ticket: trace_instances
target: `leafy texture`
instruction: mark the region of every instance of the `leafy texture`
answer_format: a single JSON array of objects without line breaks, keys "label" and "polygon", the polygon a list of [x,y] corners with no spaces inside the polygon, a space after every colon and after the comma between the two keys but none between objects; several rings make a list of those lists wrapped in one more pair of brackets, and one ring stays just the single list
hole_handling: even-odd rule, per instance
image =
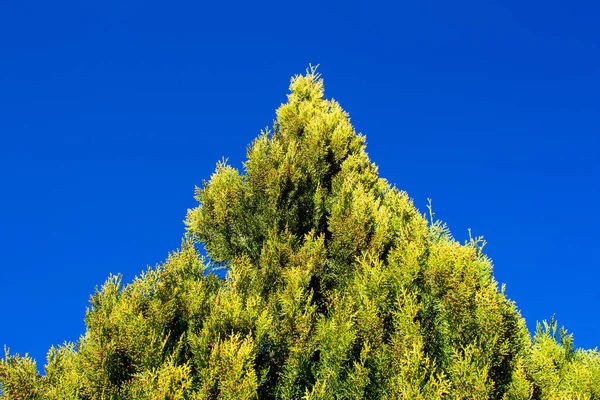
[{"label": "leafy texture", "polygon": [[[321,78],[312,67],[306,75],[293,78],[287,103],[280,106],[273,129],[264,131],[249,147],[242,172],[220,161],[213,176],[196,190],[197,208],[187,211],[187,229],[181,249],[171,254],[164,264],[146,271],[125,287],[118,276],[111,277],[91,298],[86,318],[87,331],[79,341],[50,349],[43,375],[38,374],[34,360],[7,353],[0,365],[0,381],[4,399],[491,399],[600,399],[600,358],[597,352],[574,349],[572,338],[553,321],[541,325],[531,339],[520,314],[493,279],[491,262],[482,251],[484,243],[479,237],[460,245],[439,221],[428,221],[414,206],[408,195],[382,179],[365,151],[365,138],[354,131],[347,114],[336,101],[326,99]],[[211,271],[218,266],[226,267],[227,276],[222,280]],[[198,247],[206,249],[207,258],[200,257]]]}]

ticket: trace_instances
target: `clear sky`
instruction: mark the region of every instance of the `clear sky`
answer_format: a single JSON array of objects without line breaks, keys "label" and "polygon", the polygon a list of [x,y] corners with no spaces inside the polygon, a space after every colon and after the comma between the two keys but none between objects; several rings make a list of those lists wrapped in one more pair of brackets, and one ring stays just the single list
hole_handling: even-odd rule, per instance
[{"label": "clear sky", "polygon": [[2,0],[0,10],[0,343],[42,361],[49,346],[78,338],[84,331],[83,319],[90,293],[112,273],[122,273],[127,283],[149,265],[155,265],[180,244],[186,210],[194,206],[193,187],[209,177],[221,157],[240,167],[247,145],[264,127],[272,124],[275,109],[284,101],[291,75],[304,72],[309,63],[321,65],[327,96],[336,98],[350,114],[357,130],[367,135],[369,155],[390,182],[407,191],[423,213],[430,197],[437,217],[447,222],[457,239],[467,239],[467,228],[488,239],[487,252],[494,261],[495,275],[522,312],[530,329],[553,315],[574,334],[577,347],[600,347],[600,190],[600,3],[596,1],[535,1],[281,2],[28,1]]}]

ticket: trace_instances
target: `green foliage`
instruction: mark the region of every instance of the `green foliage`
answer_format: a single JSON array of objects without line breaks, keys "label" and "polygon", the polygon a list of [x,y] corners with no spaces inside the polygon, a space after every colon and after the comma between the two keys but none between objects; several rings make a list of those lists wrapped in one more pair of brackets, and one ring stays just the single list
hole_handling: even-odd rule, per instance
[{"label": "green foliage", "polygon": [[528,371],[533,382],[534,396],[539,398],[574,399],[600,399],[600,356],[597,351],[580,350],[574,348],[572,335],[568,334],[564,328],[557,331],[557,322],[552,318],[549,323],[545,321],[538,325],[534,336],[530,355],[527,360]]},{"label": "green foliage", "polygon": [[[187,212],[187,230],[180,250],[170,255],[164,264],[150,268],[126,286],[119,276],[112,276],[91,297],[86,317],[86,332],[79,341],[50,349],[43,375],[38,373],[33,359],[7,353],[0,363],[0,399],[495,399],[600,399],[600,357],[597,351],[575,350],[572,337],[553,320],[541,324],[532,340],[518,311],[493,279],[491,261],[484,255],[481,237],[459,244],[443,224],[418,212],[407,194],[385,182],[365,151],[365,138],[354,131],[347,114],[336,101],[324,98],[323,82],[313,67],[304,76],[293,77],[287,102],[277,110],[277,121],[250,144],[242,172],[220,161],[210,179],[196,190],[197,207]],[[227,278],[218,279],[212,268],[227,267]],[[206,248],[207,260],[199,255],[198,247]]]},{"label": "green foliage", "polygon": [[11,356],[9,351],[5,346],[5,358],[0,361],[0,375],[1,389],[0,394],[5,393],[7,398],[19,399],[40,399],[41,393],[39,382],[39,375],[37,371],[35,361],[26,354],[24,358],[18,355]]}]

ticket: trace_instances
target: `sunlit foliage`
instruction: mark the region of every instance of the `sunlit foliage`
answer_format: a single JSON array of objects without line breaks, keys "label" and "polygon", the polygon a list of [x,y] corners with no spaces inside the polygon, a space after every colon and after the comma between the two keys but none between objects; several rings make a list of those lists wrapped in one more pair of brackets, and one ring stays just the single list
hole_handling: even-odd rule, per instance
[{"label": "sunlit foliage", "polygon": [[[181,248],[170,255],[164,264],[147,270],[127,286],[115,275],[91,296],[86,318],[86,333],[78,341],[50,349],[42,374],[31,358],[7,353],[0,364],[0,385],[4,399],[596,399],[600,398],[600,358],[597,352],[575,349],[572,337],[553,320],[540,324],[532,339],[519,312],[493,278],[491,261],[483,253],[484,240],[475,237],[462,244],[456,241],[442,223],[417,211],[408,195],[382,179],[365,151],[365,138],[355,132],[347,114],[336,101],[325,99],[323,81],[313,67],[305,75],[292,78],[287,103],[280,106],[273,127],[262,132],[249,146],[242,172],[220,161],[212,177],[196,190],[197,207],[187,212],[185,233]],[[224,267],[226,278],[219,278],[213,270]],[[200,256],[199,249],[205,249],[207,258]]]}]

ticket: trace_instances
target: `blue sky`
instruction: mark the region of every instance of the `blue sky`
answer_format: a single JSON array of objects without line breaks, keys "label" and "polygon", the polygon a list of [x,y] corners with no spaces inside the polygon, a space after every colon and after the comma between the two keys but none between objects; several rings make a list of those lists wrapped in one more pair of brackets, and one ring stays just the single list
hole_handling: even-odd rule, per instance
[{"label": "blue sky", "polygon": [[212,174],[216,161],[226,156],[237,167],[244,159],[246,146],[264,127],[272,124],[275,109],[285,100],[290,77],[305,70],[309,63],[320,64],[328,96],[336,98],[349,113],[358,131],[367,135],[369,154],[387,180],[408,192],[423,213],[429,197],[438,217],[447,222],[457,239],[466,240],[468,227],[488,240],[487,252],[494,261],[495,275],[522,312],[530,328],[553,315],[574,334],[577,347],[600,347],[600,234],[600,94],[600,3],[564,1],[311,2],[236,3],[111,1],[101,2],[34,2],[7,0],[0,7],[0,250],[3,258],[0,270],[0,343],[42,361],[49,346],[78,338],[84,331],[83,319],[89,296],[111,273],[122,273],[127,283],[149,265],[155,265],[180,244],[186,210],[194,206],[193,189]]}]

